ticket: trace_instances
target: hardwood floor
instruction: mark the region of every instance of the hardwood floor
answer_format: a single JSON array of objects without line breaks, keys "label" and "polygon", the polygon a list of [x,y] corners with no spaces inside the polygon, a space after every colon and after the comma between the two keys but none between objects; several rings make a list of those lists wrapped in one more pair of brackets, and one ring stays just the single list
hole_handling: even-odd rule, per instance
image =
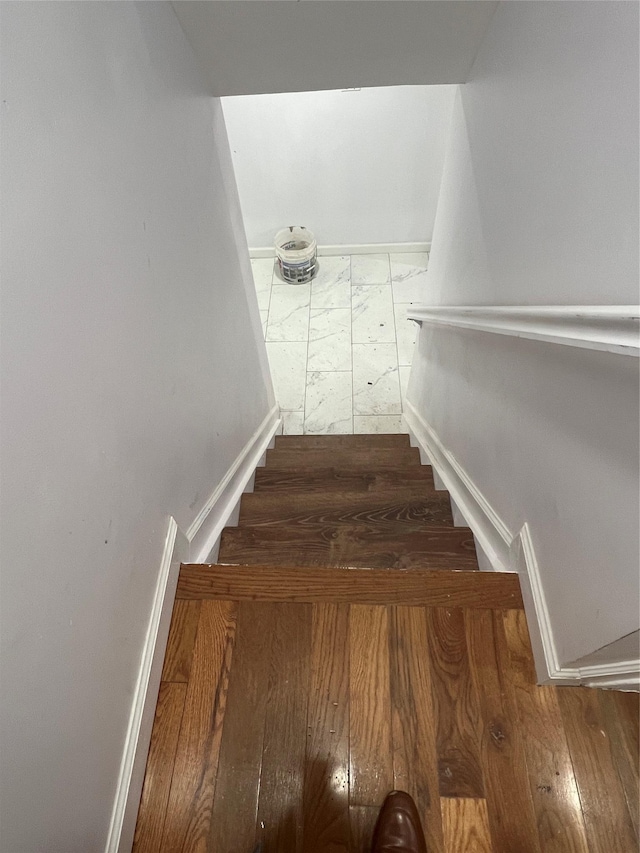
[{"label": "hardwood floor", "polygon": [[[268,851],[367,851],[377,810],[388,790],[407,789],[419,805],[430,853],[556,851],[596,853],[637,851],[637,720],[638,694],[535,686],[523,611],[460,606],[454,595],[449,607],[382,606],[349,602],[348,592],[339,600],[321,602],[202,600],[188,681],[162,681],[135,841],[134,851],[250,853],[259,839]],[[182,679],[185,645],[175,636],[185,623],[178,599],[164,673]]]},{"label": "hardwood floor", "polygon": [[[274,454],[312,454],[317,463],[295,471],[278,462],[277,475],[267,466],[244,518],[241,537],[229,530],[220,558],[245,565],[185,565],[181,569],[134,843],[134,853],[251,853],[260,841],[265,853],[362,853],[369,850],[378,810],[387,792],[397,787],[410,792],[419,808],[430,853],[631,853],[638,850],[638,694],[575,688],[538,687],[517,575],[474,571],[469,531],[425,516],[407,531],[399,511],[394,521],[388,511],[395,491],[405,489],[408,502],[433,505],[433,486],[429,471],[405,476],[393,459],[397,450],[406,460],[405,436],[342,436],[335,446],[323,437],[278,443]],[[361,469],[366,439],[378,439],[371,476]],[[351,456],[351,468],[327,465],[327,453]],[[331,500],[316,502],[326,477],[331,481]],[[286,524],[279,523],[275,509],[284,492]],[[367,517],[361,521],[345,510],[356,505]],[[352,567],[360,548],[364,568]],[[304,490],[305,471],[310,472],[311,489]],[[379,524],[371,507],[384,508]],[[295,494],[308,503],[296,510]],[[331,550],[334,534],[343,544]]]}]

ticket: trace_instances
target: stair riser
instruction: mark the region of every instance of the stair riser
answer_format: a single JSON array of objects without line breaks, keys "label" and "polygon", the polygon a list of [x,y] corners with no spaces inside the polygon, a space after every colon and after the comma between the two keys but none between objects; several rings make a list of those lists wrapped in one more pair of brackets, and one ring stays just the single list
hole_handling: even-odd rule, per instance
[{"label": "stair riser", "polygon": [[259,601],[322,602],[345,602],[378,605],[396,605],[442,607],[464,607],[488,609],[522,609],[523,605],[518,576],[512,573],[378,570],[329,568],[319,571],[315,568],[258,566],[254,567],[207,565],[182,565],[176,594],[178,599],[205,599],[210,598]]},{"label": "stair riser", "polygon": [[478,570],[473,536],[468,529],[438,530],[381,535],[379,529],[372,527],[327,526],[322,528],[310,529],[252,527],[228,528],[223,532],[219,557],[219,563],[250,565],[259,564],[317,566],[351,566],[367,568],[441,569]]},{"label": "stair riser", "polygon": [[402,488],[404,494],[410,493],[415,496],[435,491],[431,469],[428,467],[369,472],[329,467],[331,468],[296,470],[273,470],[269,468],[260,468],[256,470],[254,492],[275,491],[292,494],[343,490],[353,492],[371,493]]},{"label": "stair riser", "polygon": [[260,494],[247,494],[242,497],[239,526],[253,524],[294,525],[317,524],[406,524],[454,527],[448,495],[437,493],[417,499],[411,497],[392,499],[386,494],[325,493],[314,495],[287,496]]},{"label": "stair riser", "polygon": [[394,448],[405,449],[410,447],[409,436],[405,434],[368,434],[366,435],[296,436],[277,436],[275,442],[276,449],[329,449],[333,452],[336,448],[343,449],[363,449],[368,451],[373,448]]},{"label": "stair riser", "polygon": [[415,448],[408,448],[395,450],[391,449],[353,450],[282,450],[276,449],[267,451],[266,458],[267,467],[271,469],[280,469],[285,468],[291,470],[332,467],[337,468],[358,468],[368,471],[372,470],[395,469],[401,466],[420,466],[419,451]]}]

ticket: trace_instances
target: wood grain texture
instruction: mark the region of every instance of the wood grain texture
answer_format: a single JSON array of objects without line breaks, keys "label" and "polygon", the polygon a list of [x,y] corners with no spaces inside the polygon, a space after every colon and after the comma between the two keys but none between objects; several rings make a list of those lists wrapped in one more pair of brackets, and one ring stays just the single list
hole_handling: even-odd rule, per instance
[{"label": "wood grain texture", "polygon": [[244,853],[254,850],[259,787],[260,783],[270,661],[270,640],[275,624],[275,604],[244,601],[238,604],[236,637],[223,734],[221,745],[207,853]]},{"label": "wood grain texture", "polygon": [[481,764],[481,723],[478,700],[471,674],[467,649],[463,611],[459,608],[428,608],[427,615],[429,633],[433,699],[437,722],[437,745],[440,795],[444,797],[484,798],[484,786]]},{"label": "wood grain texture", "polygon": [[303,788],[307,734],[307,713],[310,679],[311,611],[310,605],[279,603],[274,605],[275,611],[271,639],[271,660],[270,664],[256,833],[256,840],[264,844],[264,853],[282,852],[303,853]]},{"label": "wood grain texture", "polygon": [[638,696],[622,693],[537,687],[517,575],[477,572],[471,531],[453,527],[447,493],[433,490],[432,475],[403,436],[302,437],[279,438],[265,469],[258,472],[256,492],[243,500],[244,526],[225,532],[219,557],[248,565],[185,565],[181,569],[135,842],[135,853],[251,853],[260,841],[266,853],[369,853],[379,807],[392,787],[408,789],[418,803],[430,853],[484,853],[630,853],[638,848]]},{"label": "wood grain texture", "polygon": [[222,533],[219,555],[219,563],[248,565],[263,564],[286,566],[388,568],[444,570],[478,570],[474,537],[467,528],[440,528],[430,527],[424,530],[378,530],[375,525],[326,525],[311,529],[292,526],[255,526],[227,528]]},{"label": "wood grain texture", "polygon": [[492,842],[497,850],[525,850],[531,853],[540,853],[536,821],[528,781],[524,750],[519,724],[513,687],[509,677],[508,654],[501,612],[477,609],[465,611],[467,642],[472,674],[479,703],[482,726],[482,765]]},{"label": "wood grain texture", "polygon": [[303,527],[332,524],[373,524],[395,529],[404,525],[417,526],[453,526],[450,501],[447,492],[425,492],[424,496],[416,497],[410,493],[403,495],[401,489],[389,489],[388,491],[371,493],[333,491],[305,494],[285,494],[265,492],[243,494],[241,502],[239,526],[254,525],[295,525]]},{"label": "wood grain texture", "polygon": [[587,688],[557,687],[557,693],[581,801],[590,853],[610,853],[614,851],[635,851],[638,847],[632,822],[627,806],[623,787],[613,760],[610,737],[607,733],[597,691]]},{"label": "wood grain texture", "polygon": [[493,847],[490,835],[486,801],[482,799],[462,798],[442,798],[441,803],[442,819],[446,853],[512,853],[529,853],[526,848],[519,850]]},{"label": "wood grain texture", "polygon": [[394,468],[411,465],[420,466],[420,456],[417,448],[364,448],[308,449],[281,449],[267,450],[266,463],[270,469],[283,468],[296,470],[332,466],[338,468],[345,467],[381,470],[383,468]]},{"label": "wood grain texture", "polygon": [[556,687],[536,687],[536,675],[524,611],[507,611],[502,614],[508,655],[503,664],[514,687],[517,714],[522,734],[528,779],[536,817],[537,831],[541,849],[546,853],[587,853],[588,848],[580,800],[556,694]]},{"label": "wood grain texture", "polygon": [[190,679],[188,684],[161,847],[162,853],[179,850],[183,853],[204,853],[206,848],[225,709],[235,627],[236,605],[228,601],[204,601],[201,608]]},{"label": "wood grain texture", "polygon": [[177,591],[177,598],[194,599],[222,598],[243,600],[306,602],[341,601],[357,604],[388,604],[438,607],[449,605],[453,607],[504,609],[519,609],[523,607],[519,579],[515,573],[412,570],[372,570],[353,568],[327,568],[320,571],[310,567],[231,566],[186,564],[181,567]]},{"label": "wood grain texture", "polygon": [[599,694],[600,704],[607,732],[611,741],[612,756],[621,780],[636,837],[640,836],[640,822],[639,811],[640,807],[639,774],[640,747],[639,742],[639,694],[602,690]]},{"label": "wood grain texture", "polygon": [[187,688],[184,683],[161,683],[158,698],[140,805],[133,846],[133,853],[156,853],[160,846],[171,784],[176,751]]},{"label": "wood grain texture", "polygon": [[350,806],[349,813],[351,836],[351,845],[350,849],[351,853],[371,853],[371,848],[373,835],[379,812],[379,807],[375,806]]},{"label": "wood grain texture", "polygon": [[365,435],[353,434],[351,435],[304,435],[276,436],[275,443],[275,449],[329,450],[333,452],[336,448],[343,449],[359,449],[368,450],[372,448],[402,448],[406,449],[410,447],[409,434],[369,434]]},{"label": "wood grain texture", "polygon": [[311,644],[311,680],[309,692],[307,740],[303,801],[304,821],[304,853],[337,853],[349,850],[350,840],[349,817],[349,606],[345,604],[313,604]]},{"label": "wood grain texture", "polygon": [[362,605],[352,605],[350,611],[349,641],[350,647],[350,706],[351,710],[350,733],[350,804],[380,807],[385,797],[393,787],[393,768],[391,744],[391,704],[390,693],[388,608]]},{"label": "wood grain texture", "polygon": [[177,600],[174,605],[161,679],[167,682],[187,682],[189,678],[194,647],[200,613],[200,601],[185,601]]},{"label": "wood grain texture", "polygon": [[390,674],[392,710],[392,733],[394,789],[407,791],[415,801],[420,815],[429,853],[441,853],[444,849],[439,799],[438,762],[436,743],[436,726],[432,701],[431,675],[429,665],[429,647],[425,614],[422,608],[398,607],[390,609]]},{"label": "wood grain texture", "polygon": [[431,468],[427,466],[411,466],[385,469],[378,471],[372,469],[331,467],[299,469],[271,469],[267,467],[256,469],[254,492],[285,492],[289,494],[330,491],[345,491],[355,493],[372,493],[400,488],[417,498],[434,489],[433,478]]}]

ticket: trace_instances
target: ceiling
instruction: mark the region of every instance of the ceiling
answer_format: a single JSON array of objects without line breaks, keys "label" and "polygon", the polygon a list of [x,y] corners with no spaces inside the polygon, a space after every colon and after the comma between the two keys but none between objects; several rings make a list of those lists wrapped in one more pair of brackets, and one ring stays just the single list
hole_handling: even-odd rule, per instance
[{"label": "ceiling", "polygon": [[219,96],[416,84],[462,83],[466,80],[497,3],[485,0],[318,0],[176,0],[172,4],[213,95]]}]

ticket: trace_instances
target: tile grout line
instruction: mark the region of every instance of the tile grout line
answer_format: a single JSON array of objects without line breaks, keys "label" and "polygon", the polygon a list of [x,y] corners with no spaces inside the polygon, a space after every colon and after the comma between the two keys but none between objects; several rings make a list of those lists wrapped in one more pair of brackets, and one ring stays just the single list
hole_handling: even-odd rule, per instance
[{"label": "tile grout line", "polygon": [[[305,375],[305,402],[304,423],[306,423],[306,409],[308,382],[308,377],[310,372],[317,373],[323,373],[336,374],[353,372],[348,370],[336,370],[334,369],[309,371],[309,350],[311,341],[310,338],[310,316],[312,293],[310,293],[309,324],[309,328],[307,350],[307,361]],[[350,308],[330,306],[314,309],[324,313],[331,313],[332,311],[347,310],[351,314]],[[349,258],[349,273],[348,284],[350,290],[350,285],[351,271],[350,267],[351,261],[351,256],[344,256]],[[350,419],[353,430],[353,415],[351,415]],[[313,287],[313,281],[311,284],[311,292]],[[350,356],[350,362],[352,367],[352,359]],[[351,303],[351,295],[350,297],[350,305]]]},{"label": "tile grout line", "polygon": [[[361,287],[380,286],[373,283],[355,285],[352,279],[351,286],[351,294],[352,306],[351,317],[352,339],[351,353],[352,355],[352,427],[354,435],[355,433],[355,417],[367,417],[363,415],[356,415],[355,410],[354,377],[354,346],[363,344],[354,342],[353,329],[353,287],[357,286]],[[388,276],[387,283],[391,286],[390,273],[390,255],[386,252],[388,271]],[[363,345],[376,345],[378,342],[367,341]],[[394,324],[394,341],[395,339],[395,322]]]}]

